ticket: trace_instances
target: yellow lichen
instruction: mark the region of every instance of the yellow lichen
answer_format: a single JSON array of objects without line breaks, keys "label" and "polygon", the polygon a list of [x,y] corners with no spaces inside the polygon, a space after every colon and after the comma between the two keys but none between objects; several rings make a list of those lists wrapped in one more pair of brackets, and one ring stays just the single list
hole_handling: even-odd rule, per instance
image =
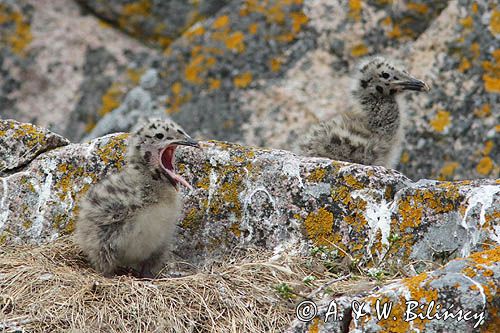
[{"label": "yellow lichen", "polygon": [[234,85],[239,88],[244,88],[248,86],[251,83],[252,79],[252,73],[250,72],[245,72],[235,77],[233,80]]},{"label": "yellow lichen", "polygon": [[228,25],[230,21],[229,16],[225,15],[223,15],[214,20],[213,24],[212,25],[214,29],[220,29],[224,28]]},{"label": "yellow lichen", "polygon": [[415,202],[413,198],[409,197],[400,202],[398,206],[398,210],[401,217],[401,230],[403,231],[407,228],[414,228],[420,225],[422,221],[423,210],[422,207],[419,207],[419,204]]},{"label": "yellow lichen", "polygon": [[326,170],[324,169],[316,169],[312,171],[311,172],[307,177],[307,180],[313,182],[320,182],[324,180],[326,174]]},{"label": "yellow lichen", "polygon": [[463,58],[461,62],[458,67],[459,71],[463,73],[469,69],[470,69],[471,65],[470,61],[466,58]]},{"label": "yellow lichen", "polygon": [[282,63],[280,59],[274,58],[269,61],[269,68],[274,72],[278,72],[280,70]]},{"label": "yellow lichen", "polygon": [[456,169],[460,166],[459,163],[455,162],[445,162],[445,163],[440,170],[439,174],[438,179],[441,180],[449,179],[454,173]]},{"label": "yellow lichen", "polygon": [[358,20],[356,21],[360,20],[361,16],[362,8],[362,1],[360,0],[349,0],[349,16],[353,19]]},{"label": "yellow lichen", "polygon": [[317,212],[311,212],[307,217],[304,222],[305,228],[307,232],[308,237],[317,245],[331,245],[331,241],[333,234],[333,214],[324,208],[320,208]]},{"label": "yellow lichen", "polygon": [[492,159],[488,156],[484,156],[479,162],[476,167],[476,171],[480,174],[485,176],[489,174],[492,171],[493,167],[493,163]]},{"label": "yellow lichen", "polygon": [[187,81],[193,84],[201,84],[203,83],[203,79],[199,76],[201,71],[203,70],[203,64],[205,59],[204,55],[199,55],[193,58],[192,58],[188,65],[186,66],[185,71],[185,77]]},{"label": "yellow lichen", "polygon": [[500,10],[496,9],[494,9],[491,16],[490,23],[490,28],[493,34],[496,34],[494,35],[500,34]]},{"label": "yellow lichen", "polygon": [[406,151],[404,151],[401,156],[400,161],[403,164],[407,164],[409,162],[410,156],[408,152]]},{"label": "yellow lichen", "polygon": [[471,16],[468,16],[463,19],[460,20],[460,22],[464,28],[468,29],[472,29],[473,24],[473,20]]},{"label": "yellow lichen", "polygon": [[115,109],[120,106],[120,100],[124,93],[122,90],[121,85],[117,83],[113,83],[110,87],[104,94],[101,98],[101,107],[98,111],[98,115],[101,117]]},{"label": "yellow lichen", "polygon": [[447,111],[443,110],[439,110],[436,115],[430,122],[431,126],[433,127],[435,131],[440,132],[442,132],[450,125],[451,121],[450,113]]},{"label": "yellow lichen", "polygon": [[132,83],[137,84],[139,83],[141,77],[144,73],[144,69],[138,69],[131,68],[127,69],[127,74]]},{"label": "yellow lichen", "polygon": [[251,25],[250,23],[248,30],[250,34],[254,35],[258,32],[259,24],[257,23],[252,23]]},{"label": "yellow lichen", "polygon": [[408,9],[419,13],[420,14],[427,14],[429,10],[429,8],[428,6],[424,4],[414,3],[408,3],[407,6]]},{"label": "yellow lichen", "polygon": [[15,31],[10,34],[3,34],[3,31],[0,35],[0,42],[5,40],[5,41],[10,47],[13,52],[20,56],[24,56],[26,47],[31,43],[32,39],[31,28],[29,23],[27,19],[23,16],[22,12],[18,11],[9,11],[6,6],[0,4],[0,10],[1,14],[0,19],[0,24],[8,22],[12,22],[15,26]]},{"label": "yellow lichen", "polygon": [[209,81],[209,88],[212,90],[219,89],[221,85],[221,81],[217,79],[214,79],[210,78]]},{"label": "yellow lichen", "polygon": [[292,30],[294,33],[298,33],[301,29],[303,25],[304,25],[308,22],[308,18],[304,13],[300,12],[293,12],[291,13],[292,21]]},{"label": "yellow lichen", "polygon": [[233,33],[226,39],[225,43],[227,48],[230,50],[241,53],[245,50],[244,38],[245,38],[244,34],[242,32],[238,31]]},{"label": "yellow lichen", "polygon": [[359,44],[357,45],[355,45],[351,50],[351,55],[355,57],[360,57],[365,55],[368,54],[369,51],[365,44]]},{"label": "yellow lichen", "polygon": [[491,113],[491,109],[489,104],[484,104],[482,107],[474,110],[474,115],[480,118],[488,117]]},{"label": "yellow lichen", "polygon": [[485,155],[489,155],[492,150],[494,146],[494,144],[492,140],[488,140],[487,142],[486,140],[485,146],[482,151],[482,154]]}]

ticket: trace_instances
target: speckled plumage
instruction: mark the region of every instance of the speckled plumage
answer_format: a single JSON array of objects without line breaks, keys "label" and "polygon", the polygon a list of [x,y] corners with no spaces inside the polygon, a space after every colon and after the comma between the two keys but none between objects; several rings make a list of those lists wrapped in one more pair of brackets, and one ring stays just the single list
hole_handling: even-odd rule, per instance
[{"label": "speckled plumage", "polygon": [[176,123],[154,119],[132,133],[128,141],[127,162],[122,171],[110,175],[91,187],[80,203],[80,209],[75,234],[75,240],[97,270],[108,276],[114,274],[118,268],[131,267],[145,276],[151,276],[159,270],[173,238],[176,223],[181,211],[181,201],[176,187],[179,183],[187,185],[184,180],[173,172],[169,174],[161,165],[166,165],[161,158],[169,148],[173,157],[175,145],[183,145],[198,146]]},{"label": "speckled plumage", "polygon": [[404,135],[404,124],[405,118],[397,99],[398,95],[406,90],[425,91],[429,89],[425,83],[412,77],[404,69],[399,69],[383,58],[377,57],[360,64],[356,74],[355,85],[352,94],[355,101],[353,108],[339,111],[336,116],[326,121],[313,125],[301,144],[301,152],[305,155],[310,156],[325,157],[336,160],[340,160],[369,165],[380,165],[390,168],[396,167],[401,152]]}]

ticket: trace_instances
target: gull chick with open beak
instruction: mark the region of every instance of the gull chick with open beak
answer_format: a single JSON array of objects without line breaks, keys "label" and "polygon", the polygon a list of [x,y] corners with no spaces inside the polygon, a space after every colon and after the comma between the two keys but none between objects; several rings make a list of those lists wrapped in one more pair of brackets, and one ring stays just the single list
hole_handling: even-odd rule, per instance
[{"label": "gull chick with open beak", "polygon": [[200,148],[198,142],[194,140],[178,125],[171,121],[156,119],[152,119],[129,136],[126,164],[120,172],[111,175],[92,186],[80,202],[79,214],[75,232],[75,240],[97,270],[107,276],[113,275],[118,269],[131,268],[144,277],[153,277],[162,267],[169,252],[169,248],[174,240],[176,223],[182,210],[182,203],[178,190],[181,185],[191,189],[190,184],[175,171],[175,150],[180,145]]}]

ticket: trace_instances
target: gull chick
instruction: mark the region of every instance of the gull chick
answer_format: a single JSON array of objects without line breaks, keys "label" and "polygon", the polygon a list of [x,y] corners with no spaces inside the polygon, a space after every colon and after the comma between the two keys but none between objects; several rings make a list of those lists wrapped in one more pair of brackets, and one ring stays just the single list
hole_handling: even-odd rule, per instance
[{"label": "gull chick", "polygon": [[361,64],[358,68],[352,93],[354,107],[344,110],[338,110],[338,114],[329,120],[313,125],[300,146],[301,154],[308,156],[323,157],[368,165],[381,165],[392,169],[397,165],[401,153],[404,136],[404,114],[401,110],[397,97],[402,93],[408,91],[426,92],[430,90],[427,84],[411,76],[406,70],[397,67],[382,57],[375,57]]},{"label": "gull chick", "polygon": [[192,188],[175,170],[174,154],[178,144],[200,148],[198,144],[174,122],[157,119],[153,119],[132,133],[129,138],[125,165],[121,171],[105,178],[90,188],[80,203],[80,209],[75,232],[75,241],[87,256],[95,269],[107,276],[113,275],[118,269],[131,268],[144,277],[152,277],[160,270],[173,239],[177,220],[181,212],[182,206],[178,190],[180,185]]}]

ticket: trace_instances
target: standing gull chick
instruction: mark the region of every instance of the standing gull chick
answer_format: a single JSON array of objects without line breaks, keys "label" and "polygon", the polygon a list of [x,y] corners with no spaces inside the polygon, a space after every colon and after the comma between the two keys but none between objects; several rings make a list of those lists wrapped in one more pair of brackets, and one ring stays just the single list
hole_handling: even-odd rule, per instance
[{"label": "standing gull chick", "polygon": [[97,270],[108,276],[112,275],[119,268],[127,267],[135,269],[142,276],[150,277],[159,270],[168,247],[173,239],[176,222],[181,212],[181,202],[178,192],[178,185],[191,186],[180,176],[175,173],[174,153],[178,144],[200,148],[198,143],[192,139],[175,123],[158,119],[153,119],[132,133],[128,140],[128,147],[125,167],[118,173],[112,174],[90,188],[80,204],[80,210],[75,233],[75,240]]},{"label": "standing gull chick", "polygon": [[327,121],[314,125],[306,136],[300,147],[303,154],[309,156],[323,157],[368,165],[381,165],[391,169],[396,166],[401,152],[404,135],[404,116],[397,100],[398,95],[409,90],[422,92],[429,91],[429,87],[424,82],[414,78],[405,70],[398,68],[383,58],[377,57],[364,63],[359,66],[352,95],[355,100],[355,107],[345,110],[340,110],[339,114]]}]

